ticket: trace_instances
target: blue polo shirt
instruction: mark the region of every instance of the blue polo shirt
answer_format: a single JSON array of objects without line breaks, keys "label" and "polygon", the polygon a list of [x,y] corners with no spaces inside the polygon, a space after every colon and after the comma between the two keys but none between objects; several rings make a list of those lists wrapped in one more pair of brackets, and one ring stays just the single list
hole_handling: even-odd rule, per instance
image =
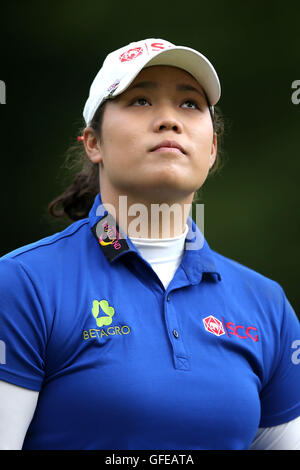
[{"label": "blue polo shirt", "polygon": [[122,237],[112,217],[104,211],[98,194],[88,217],[72,224],[65,230],[9,253],[0,259],[0,339],[5,346],[5,361],[0,361],[0,380],[40,392],[36,411],[24,441],[23,449],[248,449],[258,428],[278,425],[300,416],[300,330],[299,321],[280,286],[275,282],[211,250],[192,220],[188,219],[189,230],[183,259],[167,289],[163,285],[149,264],[142,258],[130,239]]}]

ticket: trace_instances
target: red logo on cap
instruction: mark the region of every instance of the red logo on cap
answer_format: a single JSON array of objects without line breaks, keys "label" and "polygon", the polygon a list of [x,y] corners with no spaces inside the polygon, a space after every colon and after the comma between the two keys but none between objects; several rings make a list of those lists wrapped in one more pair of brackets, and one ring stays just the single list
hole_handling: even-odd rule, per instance
[{"label": "red logo on cap", "polygon": [[211,315],[203,319],[203,322],[206,330],[211,333],[217,335],[215,336],[220,336],[224,334],[225,334],[225,332],[221,321],[220,321],[216,318],[213,316]]},{"label": "red logo on cap", "polygon": [[[165,45],[162,43],[152,43],[151,45],[152,51],[157,51],[165,49],[166,45]],[[170,47],[172,46],[167,46]]]},{"label": "red logo on cap", "polygon": [[134,59],[143,53],[143,48],[141,47],[135,47],[137,48],[130,49],[127,51],[121,54],[120,59],[121,62],[125,62]]}]

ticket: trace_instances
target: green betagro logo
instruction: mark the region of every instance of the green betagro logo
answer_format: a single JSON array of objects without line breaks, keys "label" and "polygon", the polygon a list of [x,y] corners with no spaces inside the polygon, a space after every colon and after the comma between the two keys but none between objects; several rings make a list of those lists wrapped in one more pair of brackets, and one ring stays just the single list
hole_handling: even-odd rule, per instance
[{"label": "green betagro logo", "polygon": [[113,318],[115,314],[115,309],[109,305],[108,301],[104,299],[100,300],[101,301],[95,300],[93,301],[92,310],[92,314],[96,321],[96,323],[99,329],[91,329],[83,331],[83,336],[84,340],[91,338],[101,338],[104,336],[122,335],[126,335],[130,333],[131,329],[128,325],[118,326],[111,326],[108,328],[100,328],[103,326],[108,326],[112,324]]},{"label": "green betagro logo", "polygon": [[[100,301],[94,300],[93,302],[92,313],[96,320],[97,326],[100,327],[104,325],[110,325],[112,322],[112,317],[114,316],[115,312],[114,308],[110,306],[108,302],[104,299]],[[100,307],[99,309],[100,306],[102,310],[105,315],[106,316],[99,316]]]}]

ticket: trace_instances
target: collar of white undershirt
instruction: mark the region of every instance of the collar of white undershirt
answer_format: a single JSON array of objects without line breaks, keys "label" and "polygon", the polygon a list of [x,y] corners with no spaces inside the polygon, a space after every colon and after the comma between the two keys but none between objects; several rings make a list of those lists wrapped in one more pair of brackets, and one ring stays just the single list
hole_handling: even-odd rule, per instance
[{"label": "collar of white undershirt", "polygon": [[188,231],[188,227],[186,223],[184,232],[179,236],[171,238],[160,239],[146,238],[130,238],[133,243],[139,251],[144,259],[145,259],[151,264],[162,263],[166,263],[180,259],[182,256],[184,251],[185,239]]}]

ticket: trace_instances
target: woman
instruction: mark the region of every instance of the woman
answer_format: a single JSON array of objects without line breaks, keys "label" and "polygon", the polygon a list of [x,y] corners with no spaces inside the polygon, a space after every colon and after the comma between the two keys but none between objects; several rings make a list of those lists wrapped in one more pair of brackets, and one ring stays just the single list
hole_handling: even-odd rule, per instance
[{"label": "woman", "polygon": [[2,448],[33,449],[237,449],[300,448],[299,351],[300,328],[298,320],[279,284],[212,251],[188,213],[195,194],[216,164],[220,122],[215,106],[221,96],[218,76],[209,61],[198,52],[160,39],[147,39],[126,46],[109,54],[92,84],[84,110],[85,126],[82,139],[91,167],[79,174],[72,186],[49,207],[55,215],[59,204],[74,223],[61,232],[7,254],[0,261],[1,294],[0,299],[1,340],[5,341],[7,361],[0,366],[0,444]]}]

